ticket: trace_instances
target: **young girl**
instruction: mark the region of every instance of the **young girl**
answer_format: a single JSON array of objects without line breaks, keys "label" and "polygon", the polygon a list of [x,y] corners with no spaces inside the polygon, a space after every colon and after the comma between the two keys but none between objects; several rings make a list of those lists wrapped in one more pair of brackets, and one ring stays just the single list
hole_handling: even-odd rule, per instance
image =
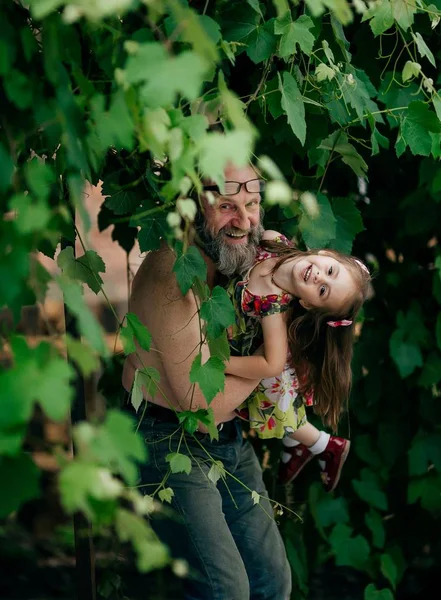
[{"label": "young girl", "polygon": [[[315,411],[327,425],[336,430],[340,415],[346,406],[351,386],[351,365],[355,319],[368,293],[370,277],[367,267],[359,260],[332,250],[301,251],[292,246],[285,237],[273,231],[265,231],[255,262],[243,280],[236,283],[234,295],[239,309],[245,317],[251,317],[255,326],[260,321],[262,327],[264,346],[263,355],[230,357],[225,372],[247,378],[261,378],[261,383],[246,405],[247,418],[260,437],[283,437],[284,449],[279,476],[282,483],[290,483],[314,456],[318,457],[325,489],[330,492],[335,489],[350,446],[349,441],[318,430],[306,420],[305,405],[313,405]],[[249,319],[241,318],[238,326],[245,335],[245,344],[250,345],[255,334]]]}]

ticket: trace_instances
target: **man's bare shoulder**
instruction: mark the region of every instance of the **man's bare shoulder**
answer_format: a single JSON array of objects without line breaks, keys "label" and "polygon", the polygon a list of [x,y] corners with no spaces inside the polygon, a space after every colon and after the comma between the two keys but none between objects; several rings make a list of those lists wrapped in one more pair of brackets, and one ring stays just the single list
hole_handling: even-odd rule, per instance
[{"label": "man's bare shoulder", "polygon": [[140,266],[133,280],[129,303],[129,309],[139,314],[143,314],[147,318],[147,313],[151,310],[156,311],[156,309],[164,305],[170,307],[170,302],[175,306],[176,302],[180,301],[179,304],[186,304],[191,300],[190,304],[193,306],[194,302],[193,296],[189,294],[183,297],[178,285],[175,273],[173,271],[176,258],[174,252],[167,247],[161,247],[159,250],[149,253]]},{"label": "man's bare shoulder", "polygon": [[162,247],[158,250],[149,252],[139,267],[132,284],[132,296],[137,294],[140,290],[144,290],[153,286],[164,285],[172,285],[176,278],[173,273],[173,267],[175,260],[175,256],[172,250],[167,247]]}]

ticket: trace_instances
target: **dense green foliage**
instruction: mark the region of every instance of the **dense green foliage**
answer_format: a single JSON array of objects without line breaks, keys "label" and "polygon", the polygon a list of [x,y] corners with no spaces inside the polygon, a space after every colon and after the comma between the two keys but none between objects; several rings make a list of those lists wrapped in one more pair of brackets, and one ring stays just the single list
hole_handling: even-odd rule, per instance
[{"label": "dense green foliage", "polygon": [[[265,200],[267,228],[280,230],[308,246],[333,247],[363,257],[376,273],[374,298],[366,305],[354,363],[355,383],[348,423],[354,446],[338,493],[326,497],[317,483],[296,487],[304,522],[301,526],[288,519],[284,528],[298,594],[307,597],[308,574],[327,561],[356,570],[365,586],[365,600],[419,597],[440,563],[441,463],[440,403],[441,357],[441,254],[437,237],[441,214],[441,103],[437,62],[441,56],[439,0],[379,0],[368,4],[361,0],[258,1],[102,0],[31,0],[28,4],[9,1],[0,8],[0,186],[2,217],[0,224],[0,306],[9,307],[17,323],[23,306],[42,301],[51,279],[62,289],[67,307],[76,316],[82,340],[64,339],[71,359],[85,376],[110,360],[102,329],[83,299],[83,285],[102,294],[103,260],[86,246],[90,219],[83,202],[83,183],[103,181],[104,200],[98,221],[101,230],[112,227],[112,237],[129,252],[137,235],[142,252],[157,248],[162,236],[177,250],[176,276],[183,293],[192,287],[201,300],[201,338],[207,337],[213,356],[203,365],[197,356],[189,377],[210,401],[224,385],[225,329],[234,319],[225,290],[207,290],[204,261],[187,242],[202,175],[221,183],[223,169],[229,159],[243,165],[254,155],[269,181]],[[113,525],[120,540],[133,543],[141,571],[166,564],[168,555],[142,518],[161,501],[169,502],[174,492],[163,480],[150,497],[136,490],[137,463],[146,459],[144,447],[125,414],[111,410],[102,424],[79,424],[74,431],[78,452],[74,460],[60,460],[59,490],[66,512],[82,511],[97,525]],[[46,341],[32,347],[11,328],[1,331],[3,346],[13,354],[13,366],[0,372],[0,517],[5,517],[39,493],[39,471],[22,445],[37,404],[51,420],[64,421],[73,397],[74,368],[59,355],[59,347]],[[75,239],[74,211],[85,229],[82,255],[75,257],[69,246],[56,255],[61,274],[53,278],[35,259],[37,249],[53,259],[61,237]],[[130,312],[119,326],[125,353],[150,346],[150,333]],[[152,369],[138,370],[132,402],[141,404],[141,388],[158,386],[158,374]],[[192,434],[200,420],[213,428],[210,409],[181,415],[183,427]],[[171,471],[189,471],[189,457],[180,452],[168,455]],[[228,477],[221,464],[213,462],[211,477]],[[225,135],[208,126],[222,122]]]}]

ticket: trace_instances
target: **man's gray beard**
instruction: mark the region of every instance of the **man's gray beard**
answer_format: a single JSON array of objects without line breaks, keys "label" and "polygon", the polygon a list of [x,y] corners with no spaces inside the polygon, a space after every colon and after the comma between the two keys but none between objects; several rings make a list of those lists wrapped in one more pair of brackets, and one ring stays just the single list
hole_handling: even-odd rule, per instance
[{"label": "man's gray beard", "polygon": [[256,250],[263,235],[264,229],[261,223],[256,226],[251,228],[248,234],[248,240],[247,244],[239,244],[235,245],[226,243],[224,237],[224,230],[220,230],[214,237],[206,223],[203,228],[203,234],[199,233],[204,245],[204,249],[206,253],[216,264],[217,270],[226,276],[231,277],[235,274],[243,275],[253,266],[256,256]]}]

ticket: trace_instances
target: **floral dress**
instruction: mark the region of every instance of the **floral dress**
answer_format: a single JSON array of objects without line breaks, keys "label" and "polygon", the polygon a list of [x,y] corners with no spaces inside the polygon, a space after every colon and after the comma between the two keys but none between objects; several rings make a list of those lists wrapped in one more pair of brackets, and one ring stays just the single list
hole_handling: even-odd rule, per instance
[{"label": "floral dress", "polygon": [[[288,365],[289,358],[288,354],[286,367],[279,376],[263,379],[257,388],[247,400],[238,410],[239,416],[249,421],[252,428],[256,430],[260,438],[283,437],[295,431],[306,422],[306,416],[305,405],[312,405],[312,398],[305,398],[299,394],[299,382],[294,370]],[[260,324],[261,319],[273,314],[284,312],[290,308],[293,297],[286,292],[264,296],[257,296],[247,289],[251,269],[243,280],[236,280],[230,284],[229,291],[235,305],[236,317],[236,324],[233,328],[231,344],[232,354],[245,356],[250,354],[262,343],[262,336]],[[255,265],[277,255],[258,247]],[[282,236],[277,240],[290,245],[288,239]]]}]

